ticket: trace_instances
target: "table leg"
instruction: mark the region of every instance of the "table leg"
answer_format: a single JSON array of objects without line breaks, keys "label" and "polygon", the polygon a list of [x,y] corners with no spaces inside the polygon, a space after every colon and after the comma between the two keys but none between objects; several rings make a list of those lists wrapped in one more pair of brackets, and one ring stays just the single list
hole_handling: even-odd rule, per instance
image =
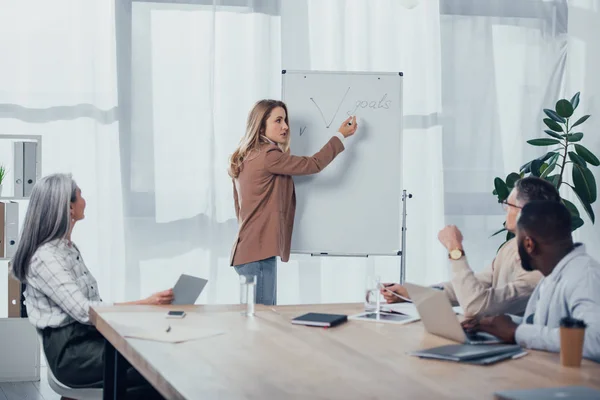
[{"label": "table leg", "polygon": [[126,394],[127,362],[124,358],[113,346],[108,340],[105,340],[104,376],[103,399],[106,400],[112,399],[114,400],[126,398]]}]

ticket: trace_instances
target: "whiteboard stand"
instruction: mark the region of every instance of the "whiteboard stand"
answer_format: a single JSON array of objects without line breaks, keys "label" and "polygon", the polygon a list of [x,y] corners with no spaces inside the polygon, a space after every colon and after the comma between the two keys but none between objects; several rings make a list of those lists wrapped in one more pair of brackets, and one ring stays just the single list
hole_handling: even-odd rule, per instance
[{"label": "whiteboard stand", "polygon": [[406,212],[407,199],[412,198],[412,194],[407,194],[407,190],[403,190],[402,199],[403,203],[402,220],[402,229],[401,258],[400,279],[400,283],[402,286],[405,282],[406,276],[405,266],[406,256]]}]

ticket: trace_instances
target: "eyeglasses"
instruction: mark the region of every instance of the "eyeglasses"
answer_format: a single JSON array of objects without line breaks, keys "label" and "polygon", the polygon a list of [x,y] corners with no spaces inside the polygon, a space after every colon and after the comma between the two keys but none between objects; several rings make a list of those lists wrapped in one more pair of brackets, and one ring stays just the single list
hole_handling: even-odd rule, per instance
[{"label": "eyeglasses", "polygon": [[501,200],[497,201],[501,204],[504,211],[507,211],[509,206],[512,207],[514,207],[518,209],[522,209],[523,208],[514,204],[510,203],[506,200],[500,201]]}]

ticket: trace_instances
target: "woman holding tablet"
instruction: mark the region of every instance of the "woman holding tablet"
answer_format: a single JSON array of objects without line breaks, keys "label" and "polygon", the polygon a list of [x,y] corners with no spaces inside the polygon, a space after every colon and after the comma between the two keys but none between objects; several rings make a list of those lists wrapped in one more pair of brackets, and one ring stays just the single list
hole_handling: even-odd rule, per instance
[{"label": "woman holding tablet", "polygon": [[[69,174],[53,174],[42,178],[33,187],[17,251],[12,261],[13,273],[17,279],[26,284],[25,296],[28,318],[42,336],[43,349],[50,369],[59,382],[73,388],[99,388],[103,385],[105,338],[90,322],[90,307],[112,305],[102,301],[96,280],[88,269],[78,248],[71,240],[71,235],[76,223],[85,217],[86,202],[78,186]],[[127,370],[127,399],[159,399],[163,398],[131,365]],[[125,303],[113,304],[150,305],[171,304],[174,292],[170,289],[155,294],[146,299]]]},{"label": "woman holding tablet", "polygon": [[290,133],[287,107],[283,102],[275,100],[261,100],[255,104],[248,117],[246,133],[230,159],[229,173],[233,180],[233,191],[235,208],[239,226],[238,234],[232,249],[230,264],[235,267],[239,275],[256,276],[256,303],[261,304],[272,305],[276,304],[276,255],[285,263],[289,258],[296,203],[294,184],[292,176],[314,174],[320,172],[340,153],[344,150],[344,139],[354,134],[357,128],[356,117],[351,117],[344,121],[335,135],[330,138],[320,150],[312,156],[294,156],[289,153],[290,143]]}]

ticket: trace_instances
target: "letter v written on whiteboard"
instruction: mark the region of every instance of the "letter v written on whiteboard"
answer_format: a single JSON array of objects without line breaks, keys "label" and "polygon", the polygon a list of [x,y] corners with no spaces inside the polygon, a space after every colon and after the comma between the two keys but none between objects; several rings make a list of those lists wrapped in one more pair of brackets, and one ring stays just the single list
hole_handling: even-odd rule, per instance
[{"label": "letter v written on whiteboard", "polygon": [[320,113],[324,123],[325,123],[326,129],[327,127],[328,129],[335,119],[339,110],[345,99],[350,89],[350,87],[348,87],[335,112],[333,116],[329,122],[328,123],[321,109],[312,96],[310,99],[314,104],[317,108]]}]

